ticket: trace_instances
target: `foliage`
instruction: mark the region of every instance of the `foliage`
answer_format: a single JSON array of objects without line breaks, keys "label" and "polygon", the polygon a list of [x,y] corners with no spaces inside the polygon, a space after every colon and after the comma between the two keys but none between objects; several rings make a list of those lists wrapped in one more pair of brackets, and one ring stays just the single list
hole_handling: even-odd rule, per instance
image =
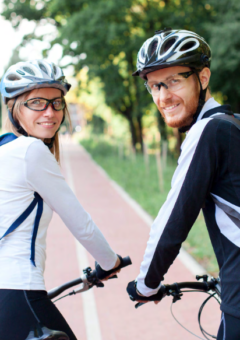
[{"label": "foliage", "polygon": [[240,42],[239,38],[240,22],[240,4],[239,0],[211,0],[210,3],[215,10],[212,22],[205,25],[206,29],[211,33],[210,44],[213,52],[211,88],[215,91],[220,91],[223,93],[225,102],[229,102],[232,106],[235,112],[240,112],[240,84],[239,80],[240,68]]},{"label": "foliage", "polygon": [[[16,27],[22,19],[34,20],[39,23],[43,20],[53,22],[58,29],[58,36],[51,44],[60,43],[63,47],[63,54],[73,57],[74,66],[77,73],[85,64],[89,67],[89,75],[90,79],[97,77],[101,79],[105,93],[106,103],[117,112],[123,115],[129,122],[132,135],[133,146],[138,142],[142,143],[142,117],[148,108],[151,101],[143,85],[143,81],[137,77],[130,76],[135,69],[137,52],[144,41],[155,33],[154,31],[170,26],[193,30],[207,37],[207,32],[202,25],[203,21],[211,20],[212,13],[206,5],[206,0],[121,0],[117,1],[111,0],[30,0],[4,0],[5,8],[3,15],[12,22]],[[166,139],[165,125],[159,115],[159,125],[162,137]],[[30,36],[25,38],[34,38]]]},{"label": "foliage", "polygon": [[93,133],[98,134],[103,134],[105,129],[106,129],[106,122],[101,117],[94,115],[93,114],[91,122],[92,124]]},{"label": "foliage", "polygon": [[89,151],[94,159],[106,170],[110,177],[120,184],[133,198],[139,202],[141,206],[153,216],[156,216],[161,206],[164,202],[171,185],[171,178],[176,166],[176,160],[169,159],[168,165],[164,171],[164,191],[162,194],[159,190],[159,186],[155,155],[149,155],[149,171],[147,172],[142,155],[133,155],[130,147],[106,138],[96,136],[81,140],[81,144]]},{"label": "foliage", "polygon": [[[164,192],[160,193],[159,188],[156,164],[156,160],[154,155],[149,155],[149,172],[147,172],[142,155],[137,155],[135,159],[131,154],[130,150],[126,148],[120,153],[120,145],[112,140],[92,136],[91,138],[79,141],[87,150],[98,164],[107,172],[110,177],[123,187],[126,192],[134,199],[154,218],[165,201],[171,186],[171,178],[176,166],[176,161],[172,159],[168,159],[167,165],[164,171]],[[218,267],[203,218],[201,213],[189,234],[187,239],[184,244],[184,248],[196,258],[198,262],[202,264],[211,274],[218,274]]]}]

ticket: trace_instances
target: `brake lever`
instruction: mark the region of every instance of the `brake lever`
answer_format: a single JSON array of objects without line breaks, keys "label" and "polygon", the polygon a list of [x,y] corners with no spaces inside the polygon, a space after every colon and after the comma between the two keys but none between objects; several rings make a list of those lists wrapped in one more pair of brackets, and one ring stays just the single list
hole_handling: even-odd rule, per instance
[{"label": "brake lever", "polygon": [[71,293],[75,294],[83,292],[88,290],[92,288],[93,286],[94,285],[87,280],[87,276],[85,273],[82,277],[82,282],[80,287],[72,291],[74,292]]},{"label": "brake lever", "polygon": [[135,306],[136,309],[140,307],[146,303],[138,302]]}]

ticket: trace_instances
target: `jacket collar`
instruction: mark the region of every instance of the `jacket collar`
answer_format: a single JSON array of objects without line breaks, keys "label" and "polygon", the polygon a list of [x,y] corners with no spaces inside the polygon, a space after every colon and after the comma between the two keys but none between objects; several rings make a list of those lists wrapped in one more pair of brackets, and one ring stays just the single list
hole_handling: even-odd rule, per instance
[{"label": "jacket collar", "polygon": [[222,106],[212,97],[207,100],[207,101],[204,105],[202,111],[201,111],[197,120],[198,121],[202,119],[202,118],[206,118],[208,117],[204,117],[205,113],[210,110],[220,106]]}]

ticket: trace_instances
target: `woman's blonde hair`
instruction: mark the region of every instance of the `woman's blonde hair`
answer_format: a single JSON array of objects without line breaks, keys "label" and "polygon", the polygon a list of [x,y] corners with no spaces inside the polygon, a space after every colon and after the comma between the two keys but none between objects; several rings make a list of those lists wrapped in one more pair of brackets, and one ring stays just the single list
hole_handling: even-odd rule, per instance
[{"label": "woman's blonde hair", "polygon": [[[20,126],[19,116],[20,110],[22,103],[23,102],[24,102],[31,91],[28,91],[18,97],[15,103],[13,111],[13,118]],[[52,148],[50,149],[51,153],[55,155],[56,161],[60,163],[60,146],[59,139],[59,135],[58,131],[55,135],[55,137]],[[22,135],[17,131],[17,130],[10,120],[8,116],[6,122],[6,127],[7,131],[14,133],[18,137]],[[70,115],[68,110],[67,105],[66,106],[63,110],[63,116],[68,119],[70,129],[71,131],[71,124]],[[15,98],[11,98],[13,99],[8,100],[7,105],[9,110],[12,112],[12,108],[15,100]],[[49,143],[50,143],[51,139],[44,139],[44,142]]]}]

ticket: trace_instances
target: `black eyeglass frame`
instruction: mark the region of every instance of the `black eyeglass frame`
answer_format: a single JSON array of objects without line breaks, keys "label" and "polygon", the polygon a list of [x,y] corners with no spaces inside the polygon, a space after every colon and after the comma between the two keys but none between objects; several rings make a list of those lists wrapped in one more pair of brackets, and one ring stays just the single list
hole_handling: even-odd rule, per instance
[{"label": "black eyeglass frame", "polygon": [[[193,74],[195,74],[195,71],[192,70],[190,71],[176,74],[179,75],[183,76],[186,79]],[[158,83],[154,85],[157,86],[158,86],[158,91],[160,91],[161,86],[164,86],[167,90],[168,88],[168,87],[165,83],[161,82]],[[146,81],[144,84],[148,91],[149,93],[148,85]],[[150,93],[151,95],[151,92]]]},{"label": "black eyeglass frame", "polygon": [[[45,111],[48,107],[51,102],[53,110],[58,111],[59,111],[63,110],[66,106],[66,102],[64,98],[65,97],[58,97],[51,99],[50,100],[42,97],[38,97],[34,98],[31,98],[24,102],[22,104],[29,109],[35,111]],[[43,99],[47,101],[46,105],[43,109],[39,110],[31,108],[26,104],[31,100],[35,100],[33,99]],[[60,109],[55,109],[54,105],[54,101],[57,99],[61,99],[63,101],[64,105],[64,107]]]}]

